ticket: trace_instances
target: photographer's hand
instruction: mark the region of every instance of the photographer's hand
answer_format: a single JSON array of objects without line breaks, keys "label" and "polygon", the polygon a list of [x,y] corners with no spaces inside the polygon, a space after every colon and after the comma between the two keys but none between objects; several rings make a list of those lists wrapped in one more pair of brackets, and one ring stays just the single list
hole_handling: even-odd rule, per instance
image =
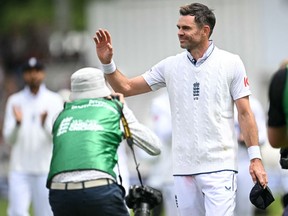
[{"label": "photographer's hand", "polygon": [[124,96],[123,94],[114,92],[114,93],[111,94],[111,96],[106,97],[110,99],[112,98],[117,99],[123,104],[125,103]]}]

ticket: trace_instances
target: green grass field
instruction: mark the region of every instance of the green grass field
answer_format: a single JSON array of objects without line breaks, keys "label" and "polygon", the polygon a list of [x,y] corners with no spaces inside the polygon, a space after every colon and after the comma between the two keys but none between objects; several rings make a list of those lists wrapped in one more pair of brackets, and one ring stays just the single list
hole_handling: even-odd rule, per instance
[{"label": "green grass field", "polygon": [[[278,197],[276,197],[276,199],[265,211],[261,212],[260,210],[258,214],[257,212],[257,216],[263,216],[261,215],[270,216],[281,216],[282,214],[282,207],[280,202],[280,198]],[[0,216],[7,216],[7,201],[6,199],[0,198]],[[30,216],[33,216],[32,211],[30,208]],[[164,214],[163,216],[165,216]]]},{"label": "green grass field", "polygon": [[[7,216],[7,208],[8,204],[7,199],[1,198],[0,196],[0,216]],[[31,208],[30,211],[30,216],[33,216],[33,213]]]},{"label": "green grass field", "polygon": [[6,200],[2,198],[0,198],[0,215],[3,216],[7,215],[7,211],[6,213],[7,207],[7,200]]},{"label": "green grass field", "polygon": [[280,197],[275,197],[274,196],[275,200],[265,211],[261,211],[261,209],[257,215],[258,216],[282,216],[282,213],[283,209],[281,204],[281,200]]}]

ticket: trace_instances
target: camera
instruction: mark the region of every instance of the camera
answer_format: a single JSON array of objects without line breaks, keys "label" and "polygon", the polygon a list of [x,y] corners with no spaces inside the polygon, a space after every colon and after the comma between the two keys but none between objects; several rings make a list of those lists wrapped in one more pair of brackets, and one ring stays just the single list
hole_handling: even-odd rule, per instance
[{"label": "camera", "polygon": [[161,203],[162,199],[162,194],[160,191],[148,186],[142,186],[132,185],[134,186],[130,186],[128,195],[125,198],[126,203],[128,207],[134,211],[134,216],[150,216],[150,211],[156,206]]},{"label": "camera", "polygon": [[282,169],[288,169],[288,148],[281,148],[280,153],[281,157],[280,155],[280,164]]}]

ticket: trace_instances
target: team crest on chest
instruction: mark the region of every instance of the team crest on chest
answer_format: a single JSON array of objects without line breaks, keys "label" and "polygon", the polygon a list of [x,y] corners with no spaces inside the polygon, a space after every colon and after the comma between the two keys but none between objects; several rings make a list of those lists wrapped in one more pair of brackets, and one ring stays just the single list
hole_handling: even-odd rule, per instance
[{"label": "team crest on chest", "polygon": [[199,82],[195,82],[194,84],[193,82],[193,98],[194,100],[198,100],[199,99],[200,91],[200,83]]}]

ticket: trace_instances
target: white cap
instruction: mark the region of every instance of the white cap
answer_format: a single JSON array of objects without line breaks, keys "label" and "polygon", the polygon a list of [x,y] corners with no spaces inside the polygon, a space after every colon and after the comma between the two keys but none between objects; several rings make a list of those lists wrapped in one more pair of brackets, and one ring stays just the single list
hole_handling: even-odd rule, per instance
[{"label": "white cap", "polygon": [[111,95],[111,92],[107,86],[105,81],[103,72],[101,70],[94,68],[90,67],[87,67],[80,69],[72,74],[71,77],[71,92],[70,97],[69,97],[71,101],[73,100],[91,98],[96,98],[105,97]]}]

